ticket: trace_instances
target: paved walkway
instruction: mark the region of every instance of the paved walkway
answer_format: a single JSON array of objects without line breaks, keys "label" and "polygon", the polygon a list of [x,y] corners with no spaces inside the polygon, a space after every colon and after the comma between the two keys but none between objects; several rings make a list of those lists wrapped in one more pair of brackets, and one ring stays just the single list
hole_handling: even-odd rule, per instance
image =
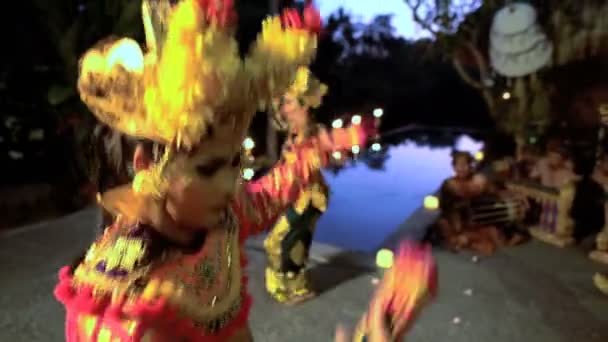
[{"label": "paved walkway", "polygon": [[[586,259],[583,253],[575,249],[561,250],[537,243],[532,243],[502,252],[492,258],[475,262],[467,255],[454,255],[440,251],[436,253],[440,271],[440,295],[436,303],[426,310],[407,341],[436,342],[521,342],[525,341],[544,342],[608,342],[608,298],[592,288],[591,275],[602,268]],[[51,342],[63,340],[63,310],[51,296],[57,270],[86,246],[91,235],[90,223],[93,219],[93,212],[89,210],[62,219],[28,227],[0,236],[0,341],[29,342]],[[331,342],[334,328],[338,322],[352,324],[363,310],[372,290],[371,278],[364,267],[369,258],[350,255],[334,255],[340,251],[318,245],[314,250],[314,257],[318,262],[313,274],[317,285],[325,290],[318,299],[294,308],[283,308],[271,302],[263,291],[263,272],[264,256],[260,249],[260,240],[251,240],[248,245],[250,264],[250,288],[255,300],[251,322],[256,341],[281,342],[293,341],[320,342]]]}]

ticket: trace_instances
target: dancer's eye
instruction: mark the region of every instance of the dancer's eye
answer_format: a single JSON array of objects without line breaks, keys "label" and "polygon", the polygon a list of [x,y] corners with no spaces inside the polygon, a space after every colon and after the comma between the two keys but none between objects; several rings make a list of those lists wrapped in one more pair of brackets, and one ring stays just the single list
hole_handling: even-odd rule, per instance
[{"label": "dancer's eye", "polygon": [[230,160],[222,158],[215,159],[199,164],[196,168],[198,174],[203,177],[211,177],[223,167],[230,165],[232,167],[238,167],[241,161],[241,155],[242,154],[238,153]]},{"label": "dancer's eye", "polygon": [[218,163],[217,161],[213,161],[211,162],[199,165],[196,168],[197,172],[200,176],[207,177],[212,177],[221,167],[223,163]]}]

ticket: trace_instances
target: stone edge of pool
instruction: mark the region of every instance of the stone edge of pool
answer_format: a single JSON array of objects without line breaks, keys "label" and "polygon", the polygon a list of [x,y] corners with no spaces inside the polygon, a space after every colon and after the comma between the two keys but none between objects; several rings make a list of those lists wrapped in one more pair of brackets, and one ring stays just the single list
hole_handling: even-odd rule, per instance
[{"label": "stone edge of pool", "polygon": [[[396,228],[393,233],[388,236],[378,248],[386,248],[390,249],[395,248],[400,241],[409,240],[421,241],[425,236],[429,227],[436,221],[439,215],[439,210],[432,210],[426,209],[422,206],[420,206],[412,213],[407,217],[405,221]],[[437,196],[437,192],[431,195]]]},{"label": "stone edge of pool", "polygon": [[[375,255],[371,253],[349,250],[329,244],[317,241],[313,241],[310,257],[313,264],[324,264],[337,262],[345,266],[366,268],[369,269],[373,268],[375,264]],[[438,212],[426,210],[421,205],[401,223],[397,227],[376,249],[387,248],[391,249],[395,247],[398,242],[405,239],[420,240],[423,238],[427,229],[436,219]],[[42,221],[32,224],[0,232],[0,238],[7,238],[14,237],[47,227],[53,229],[49,226],[72,224],[91,217],[91,211],[95,209],[90,207],[56,219]],[[249,239],[245,244],[245,248],[250,250],[264,252],[263,241],[265,234],[260,236]]]},{"label": "stone edge of pool", "polygon": [[[383,248],[394,249],[400,241],[407,240],[421,241],[426,234],[428,228],[436,221],[439,214],[438,210],[431,211],[420,206],[413,212],[389,235],[384,240],[380,245],[375,248],[376,251]],[[375,254],[363,252],[364,251],[349,250],[330,244],[317,241],[313,241],[310,253],[310,258],[313,263],[318,264],[335,263],[337,259],[341,265],[353,267],[358,267],[371,270],[375,267]],[[246,248],[259,251],[264,252],[263,242],[266,235],[262,235],[248,240],[246,243]],[[438,191],[434,191],[432,195],[438,195]]]}]

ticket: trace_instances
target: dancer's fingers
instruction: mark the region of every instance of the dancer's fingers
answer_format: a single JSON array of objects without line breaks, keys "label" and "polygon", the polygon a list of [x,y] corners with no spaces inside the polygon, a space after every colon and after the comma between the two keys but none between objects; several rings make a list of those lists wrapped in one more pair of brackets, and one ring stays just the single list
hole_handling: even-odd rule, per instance
[{"label": "dancer's fingers", "polygon": [[368,324],[369,338],[370,342],[386,342],[390,341],[390,337],[391,333],[387,325],[386,314],[386,303],[380,300],[374,300],[370,307],[370,311],[368,315]]},{"label": "dancer's fingers", "polygon": [[335,335],[335,342],[350,342],[351,338],[349,333],[347,329],[342,325],[338,325]]}]

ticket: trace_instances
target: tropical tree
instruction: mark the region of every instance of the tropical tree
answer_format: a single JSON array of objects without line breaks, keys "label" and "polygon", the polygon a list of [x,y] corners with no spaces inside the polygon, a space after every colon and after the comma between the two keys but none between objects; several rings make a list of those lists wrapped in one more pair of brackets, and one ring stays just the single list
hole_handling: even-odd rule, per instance
[{"label": "tropical tree", "polygon": [[[110,36],[127,36],[143,42],[143,28],[141,22],[141,1],[115,0],[98,1],[90,0],[68,0],[60,2],[51,2],[43,0],[33,0],[32,5],[40,26],[44,31],[48,44],[52,49],[46,63],[54,72],[53,82],[49,85],[46,94],[46,100],[57,116],[55,119],[61,130],[59,138],[66,152],[57,157],[73,172],[63,181],[72,183],[69,190],[73,192],[73,183],[87,185],[91,167],[100,156],[91,154],[90,146],[94,143],[91,139],[94,125],[96,121],[92,115],[84,115],[88,111],[78,98],[76,88],[79,58],[85,50],[101,39]],[[121,155],[121,151],[112,151],[112,154]]]},{"label": "tropical tree", "polygon": [[51,2],[43,0],[34,0],[40,22],[45,25],[46,31],[61,65],[62,77],[48,90],[48,100],[51,105],[59,105],[74,98],[76,94],[75,88],[78,68],[78,60],[83,51],[100,39],[108,35],[127,36],[140,40],[143,38],[143,28],[141,22],[141,5],[140,1],[118,0],[95,1],[91,0],[68,0],[60,2]]},{"label": "tropical tree", "polygon": [[354,21],[348,13],[341,9],[329,17],[325,23],[324,36],[320,42],[317,57],[312,67],[313,72],[322,80],[328,84],[330,91],[319,114],[324,118],[328,118],[342,112],[365,110],[373,109],[373,105],[386,104],[391,102],[400,84],[407,84],[397,81],[398,76],[414,68],[390,68],[396,63],[404,66],[409,57],[406,51],[410,44],[395,35],[390,16],[385,15],[376,17],[370,22],[366,24]]},{"label": "tropical tree", "polygon": [[608,14],[608,4],[604,1],[571,1],[546,0],[528,1],[538,10],[538,22],[553,44],[553,51],[549,67],[525,77],[507,78],[499,76],[491,66],[489,55],[489,41],[492,22],[495,13],[505,5],[505,1],[491,0],[404,0],[412,11],[414,20],[420,27],[432,34],[436,42],[445,52],[463,80],[478,91],[485,101],[489,111],[500,128],[514,136],[519,146],[523,145],[529,126],[535,126],[540,132],[551,123],[551,86],[544,77],[553,67],[605,53],[608,47],[606,32],[608,23],[605,19]]},{"label": "tropical tree", "polygon": [[[69,0],[59,3],[53,3],[43,0],[35,0],[34,4],[40,22],[44,27],[53,48],[57,67],[60,72],[55,82],[49,88],[47,94],[48,103],[68,115],[75,112],[82,114],[86,109],[79,100],[75,88],[77,77],[79,59],[84,51],[99,40],[109,36],[126,36],[144,42],[143,27],[141,20],[141,1],[125,0],[109,0],[105,1],[83,0]],[[259,32],[261,20],[268,14],[268,6],[266,0],[238,2],[237,9],[240,19],[237,37],[242,51],[246,51]],[[95,122],[92,115],[79,115],[80,119],[89,122],[73,132],[76,147],[89,145],[87,139],[91,136],[92,128],[91,124]],[[81,168],[86,170],[88,162],[80,159]],[[75,156],[85,156],[85,152],[81,150]],[[121,155],[121,151],[114,151],[114,155]]]}]

